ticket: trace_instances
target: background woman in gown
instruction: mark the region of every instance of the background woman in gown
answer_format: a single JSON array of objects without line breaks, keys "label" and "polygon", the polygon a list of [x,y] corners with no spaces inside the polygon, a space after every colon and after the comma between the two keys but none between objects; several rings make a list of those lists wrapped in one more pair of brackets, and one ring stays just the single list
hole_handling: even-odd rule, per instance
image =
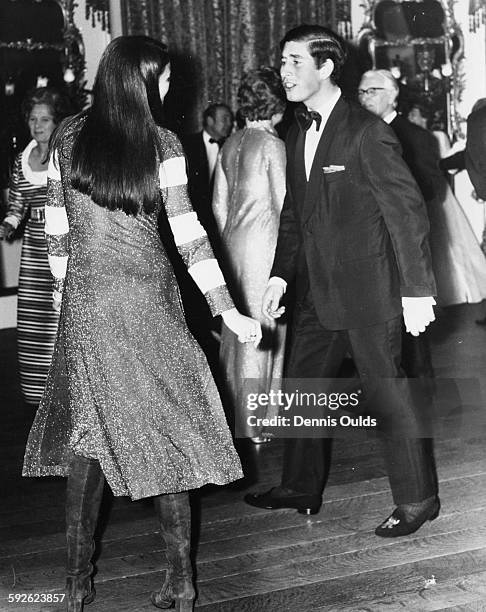
[{"label": "background woman in gown", "polygon": [[24,100],[23,109],[32,139],[25,149],[16,157],[10,183],[8,209],[4,220],[0,226],[0,239],[9,238],[22,221],[27,218],[23,237],[18,288],[17,328],[18,355],[21,390],[27,404],[37,406],[42,396],[54,346],[59,316],[52,306],[52,277],[49,270],[46,241],[44,231],[44,210],[47,188],[47,158],[49,139],[56,126],[69,112],[65,97],[52,88],[37,88]]},{"label": "background woman in gown", "polygon": [[[437,285],[437,301],[440,306],[446,306],[463,303],[477,303],[486,298],[486,260],[475,234],[464,211],[445,178],[438,173],[434,189],[435,197],[430,201],[426,202],[430,225],[429,237],[431,249],[434,273]],[[427,130],[431,128],[431,121],[424,106],[419,104],[414,104],[408,114],[408,119]],[[450,151],[450,143],[447,135],[443,131],[431,130],[437,141],[436,157],[438,166],[440,158],[448,155]]]},{"label": "background woman in gown", "polygon": [[282,375],[286,328],[285,324],[269,322],[261,313],[262,298],[266,287],[274,256],[281,208],[285,194],[285,145],[278,137],[274,127],[282,118],[286,99],[278,73],[274,68],[265,67],[248,72],[244,77],[238,92],[239,115],[245,119],[245,127],[228,138],[223,147],[216,166],[213,210],[222,241],[225,264],[232,294],[240,311],[261,321],[263,336],[259,347],[237,343],[232,333],[223,326],[221,338],[220,359],[229,395],[235,414],[237,436],[249,436],[256,444],[268,440],[261,428],[248,425],[247,418],[251,413],[258,417],[271,416],[270,412],[265,414],[258,411],[249,413],[246,404],[245,378],[259,379],[258,386],[251,391],[267,393],[272,387],[273,381],[278,381]]},{"label": "background woman in gown", "polygon": [[79,611],[95,597],[91,584],[93,539],[105,477],[114,494],[138,499],[153,496],[166,545],[169,568],[165,583],[152,596],[153,605],[192,611],[194,595],[190,556],[190,512],[187,491],[209,483],[225,484],[241,477],[240,463],[232,443],[217,391],[204,355],[186,327],[175,277],[157,230],[157,217],[163,205],[179,251],[194,279],[205,294],[214,315],[221,314],[227,326],[244,341],[259,341],[260,324],[237,312],[226,289],[222,275],[187,195],[184,153],[175,134],[159,127],[163,99],[169,87],[170,65],[165,45],[149,38],[136,36],[113,39],[102,56],[95,83],[92,108],[61,125],[52,145],[46,213],[49,259],[55,282],[54,302],[62,302],[59,330],[46,389],[28,439],[23,474],[27,476],[68,475],[66,504],[67,566],[67,610]]}]

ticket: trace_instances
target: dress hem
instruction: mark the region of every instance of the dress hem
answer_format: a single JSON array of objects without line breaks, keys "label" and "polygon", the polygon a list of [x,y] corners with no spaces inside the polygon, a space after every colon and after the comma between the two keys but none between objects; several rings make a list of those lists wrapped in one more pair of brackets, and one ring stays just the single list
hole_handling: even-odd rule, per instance
[{"label": "dress hem", "polygon": [[[115,490],[109,485],[112,492],[115,497],[129,497],[133,501],[153,497],[158,495],[178,493],[198,489],[206,485],[212,484],[222,486],[232,483],[244,477],[243,472],[238,472],[237,474],[225,476],[220,478],[204,478],[196,481],[184,487],[175,487],[168,490],[163,490],[155,489],[142,495],[131,494],[126,490],[119,488]],[[67,467],[56,466],[58,467],[31,469],[22,471],[22,477],[45,477],[54,476],[67,477],[69,472]]]}]

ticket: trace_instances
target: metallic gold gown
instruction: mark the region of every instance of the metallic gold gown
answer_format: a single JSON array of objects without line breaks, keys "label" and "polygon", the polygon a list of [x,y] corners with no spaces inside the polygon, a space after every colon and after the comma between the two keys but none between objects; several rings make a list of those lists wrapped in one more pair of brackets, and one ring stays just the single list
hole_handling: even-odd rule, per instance
[{"label": "metallic gold gown", "polygon": [[244,383],[245,378],[258,379],[258,386],[251,389],[257,392],[267,393],[282,376],[286,328],[282,322],[269,322],[261,313],[262,300],[273,262],[278,232],[280,214],[285,194],[285,145],[278,137],[275,131],[263,122],[253,122],[251,126],[237,132],[226,141],[221,151],[216,168],[213,210],[221,237],[224,251],[224,261],[232,296],[241,312],[261,321],[263,336],[260,345],[255,349],[252,344],[240,344],[227,327],[223,326],[220,354],[220,360],[235,413],[237,436],[259,436],[262,427],[248,426],[247,417],[252,414],[261,417],[272,417],[272,412],[265,411],[249,412],[246,405],[246,394],[248,390]]}]

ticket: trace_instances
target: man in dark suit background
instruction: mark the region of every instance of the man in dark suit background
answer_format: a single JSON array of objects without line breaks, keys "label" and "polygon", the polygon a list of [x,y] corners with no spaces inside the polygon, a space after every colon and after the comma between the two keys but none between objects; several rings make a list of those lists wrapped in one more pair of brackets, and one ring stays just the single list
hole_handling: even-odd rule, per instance
[{"label": "man in dark suit background", "polygon": [[204,110],[203,117],[203,129],[199,132],[187,135],[180,135],[187,162],[189,195],[194,208],[212,243],[213,247],[217,249],[218,240],[216,227],[212,211],[213,174],[219,149],[231,132],[233,127],[233,115],[231,110],[225,103],[214,103]]},{"label": "man in dark suit background", "polygon": [[[336,81],[346,56],[341,39],[325,27],[304,25],[289,31],[281,42],[282,54],[281,76],[288,100],[303,103],[287,136],[287,191],[280,221],[278,241],[271,277],[263,301],[263,313],[272,319],[281,316],[285,307],[279,305],[289,283],[296,279],[297,304],[286,376],[293,379],[334,378],[346,353],[350,351],[360,376],[362,386],[372,407],[390,424],[384,433],[385,458],[396,510],[374,531],[378,536],[395,537],[411,533],[438,514],[439,504],[433,461],[427,445],[421,436],[410,386],[400,367],[401,328],[403,315],[408,332],[418,336],[432,320],[435,288],[427,239],[428,223],[423,199],[400,153],[400,147],[390,127],[360,106],[344,101]],[[247,494],[245,501],[254,506],[271,509],[289,507],[308,514],[318,511],[326,476],[327,440],[317,437],[286,439],[281,485],[261,494]],[[404,438],[398,430],[405,421],[416,434]],[[389,402],[377,401],[384,388]]]},{"label": "man in dark suit background", "polygon": [[[433,134],[411,122],[396,111],[399,93],[399,87],[391,72],[387,70],[368,70],[362,76],[358,91],[359,100],[362,106],[388,123],[393,130],[402,148],[402,156],[416,181],[426,203],[431,202],[436,198],[440,198],[440,190],[446,188],[445,180],[439,167],[439,159],[438,144]],[[404,332],[402,350],[402,366],[409,377],[426,379],[430,383],[428,387],[432,386],[431,379],[434,377],[430,350],[426,335],[423,334],[416,338]]]},{"label": "man in dark suit background", "polygon": [[362,106],[382,119],[390,125],[398,139],[402,148],[402,156],[418,185],[426,202],[432,200],[437,194],[437,186],[444,182],[438,164],[439,160],[438,143],[431,132],[413,123],[396,111],[399,93],[399,87],[391,72],[387,70],[368,70],[362,76],[358,91],[359,100]]},{"label": "man in dark suit background", "polygon": [[486,106],[482,105],[468,115],[467,124],[467,137],[465,158],[466,168],[478,198],[486,201]]}]

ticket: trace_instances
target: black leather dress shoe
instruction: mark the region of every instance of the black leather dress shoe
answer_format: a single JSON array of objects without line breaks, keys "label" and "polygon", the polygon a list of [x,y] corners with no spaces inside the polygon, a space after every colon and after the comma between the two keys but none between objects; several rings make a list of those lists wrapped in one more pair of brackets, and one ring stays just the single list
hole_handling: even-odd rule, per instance
[{"label": "black leather dress shoe", "polygon": [[303,494],[279,487],[275,487],[264,493],[250,493],[244,496],[244,501],[249,505],[260,508],[267,509],[294,508],[300,513],[310,515],[315,514],[319,511],[322,500],[320,495],[311,495]]},{"label": "black leather dress shoe", "polygon": [[412,520],[407,520],[404,511],[398,506],[391,515],[381,524],[375,530],[375,534],[381,537],[398,537],[411,534],[418,530],[426,520],[432,521],[439,515],[440,507],[440,502],[438,497]]}]

